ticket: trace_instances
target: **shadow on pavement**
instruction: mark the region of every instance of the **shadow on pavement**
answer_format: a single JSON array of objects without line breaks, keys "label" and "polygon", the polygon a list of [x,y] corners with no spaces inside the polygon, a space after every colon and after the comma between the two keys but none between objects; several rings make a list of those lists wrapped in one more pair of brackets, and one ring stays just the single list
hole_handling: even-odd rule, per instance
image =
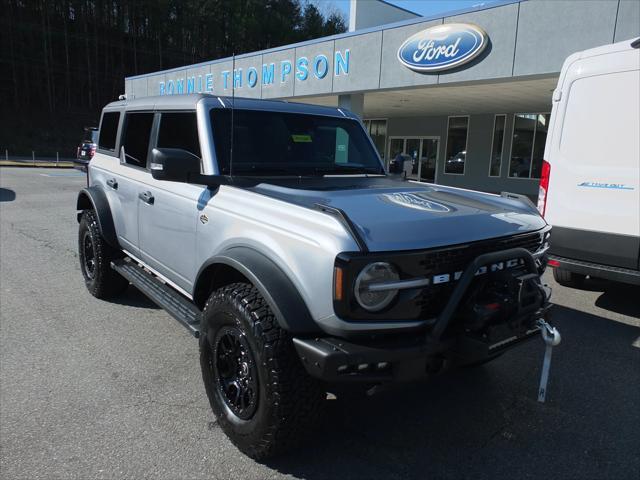
[{"label": "shadow on pavement", "polygon": [[117,304],[139,308],[152,309],[161,309],[145,295],[132,285],[129,285],[128,289],[123,293],[109,300],[111,302]]},{"label": "shadow on pavement", "polygon": [[12,190],[4,188],[0,188],[0,202],[10,202],[15,200],[16,196],[15,192]]},{"label": "shadow on pavement", "polygon": [[544,347],[541,339],[534,339],[483,367],[453,371],[426,384],[406,386],[357,402],[328,401],[328,412],[321,428],[307,438],[303,448],[268,463],[271,468],[301,479],[402,478],[636,478],[640,468],[640,437],[637,432],[640,421],[640,349],[631,345],[640,335],[640,329],[557,305],[553,318],[563,337],[562,343],[554,352],[546,405],[537,403],[536,396]]},{"label": "shadow on pavement", "polygon": [[605,286],[605,291],[598,298],[595,303],[595,306],[620,314],[640,319],[640,286],[631,285],[611,282]]}]

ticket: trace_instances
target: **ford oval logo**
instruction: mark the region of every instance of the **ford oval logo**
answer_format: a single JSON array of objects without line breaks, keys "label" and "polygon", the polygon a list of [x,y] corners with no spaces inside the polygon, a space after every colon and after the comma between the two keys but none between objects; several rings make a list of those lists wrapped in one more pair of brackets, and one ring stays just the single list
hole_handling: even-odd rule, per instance
[{"label": "ford oval logo", "polygon": [[443,213],[450,212],[451,208],[427,198],[420,192],[415,192],[407,193],[399,192],[395,193],[383,194],[383,199],[394,204],[414,209],[438,213]]},{"label": "ford oval logo", "polygon": [[432,27],[417,33],[408,38],[401,46],[398,51],[398,59],[403,65],[417,72],[435,72],[457,67],[470,61],[484,50],[488,42],[487,34],[480,27],[471,24],[453,23]]}]

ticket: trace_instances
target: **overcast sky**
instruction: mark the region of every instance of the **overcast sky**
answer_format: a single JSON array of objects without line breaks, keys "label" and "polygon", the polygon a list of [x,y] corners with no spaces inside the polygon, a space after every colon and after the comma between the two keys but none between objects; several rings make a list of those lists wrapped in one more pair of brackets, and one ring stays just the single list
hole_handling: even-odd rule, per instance
[{"label": "overcast sky", "polygon": [[[390,3],[424,16],[436,15],[457,10],[492,4],[499,0],[386,0]],[[311,0],[319,7],[322,12],[326,14],[334,10],[340,10],[348,21],[350,0]],[[363,2],[368,0],[359,0]]]}]

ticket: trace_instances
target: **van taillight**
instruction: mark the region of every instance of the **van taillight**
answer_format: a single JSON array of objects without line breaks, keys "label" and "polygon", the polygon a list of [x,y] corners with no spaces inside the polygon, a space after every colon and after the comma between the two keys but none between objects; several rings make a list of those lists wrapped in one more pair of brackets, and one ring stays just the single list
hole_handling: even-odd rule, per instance
[{"label": "van taillight", "polygon": [[539,191],[538,202],[537,207],[541,215],[544,217],[546,210],[546,205],[548,193],[549,184],[550,176],[550,163],[543,159],[542,166],[541,175],[539,187]]}]

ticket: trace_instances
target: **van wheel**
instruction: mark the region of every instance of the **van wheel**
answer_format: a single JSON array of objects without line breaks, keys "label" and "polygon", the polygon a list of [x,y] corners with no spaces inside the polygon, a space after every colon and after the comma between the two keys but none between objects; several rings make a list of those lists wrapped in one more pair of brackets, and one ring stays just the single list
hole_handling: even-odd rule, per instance
[{"label": "van wheel", "polygon": [[564,286],[574,288],[579,288],[583,287],[586,279],[586,275],[579,274],[560,268],[553,268],[553,276],[556,282]]},{"label": "van wheel", "polygon": [[79,227],[79,235],[78,240],[80,264],[86,287],[95,298],[106,299],[120,294],[128,287],[129,283],[126,279],[113,270],[110,265],[111,261],[122,256],[120,252],[106,243],[100,232],[95,212],[91,210],[85,210],[82,214]]},{"label": "van wheel", "polygon": [[266,459],[284,451],[295,445],[318,418],[324,403],[325,394],[319,383],[306,373],[294,349],[290,335],[280,328],[273,313],[256,288],[247,283],[235,283],[217,290],[208,299],[203,311],[200,340],[200,359],[203,379],[211,407],[222,429],[230,439],[243,453],[257,460]]}]

